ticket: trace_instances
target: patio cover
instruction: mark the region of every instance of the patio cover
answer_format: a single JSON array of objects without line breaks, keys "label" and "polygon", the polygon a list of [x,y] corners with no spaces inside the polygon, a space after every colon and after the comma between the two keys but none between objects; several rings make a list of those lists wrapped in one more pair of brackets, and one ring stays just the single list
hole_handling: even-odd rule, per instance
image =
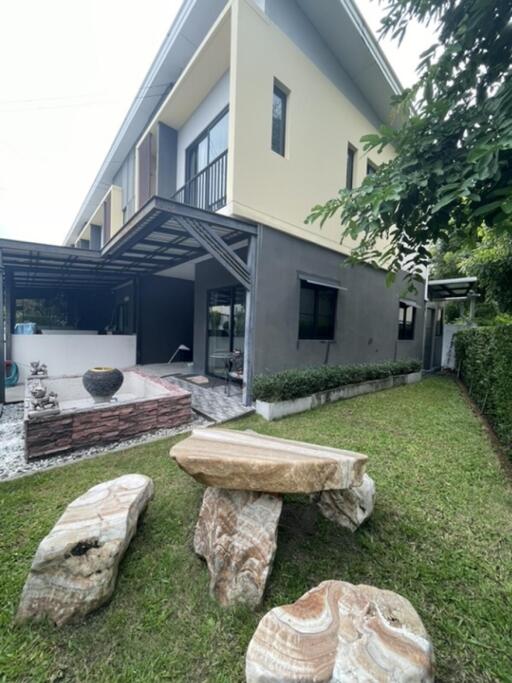
[{"label": "patio cover", "polygon": [[[252,337],[257,225],[220,214],[202,210],[159,197],[152,197],[100,251],[11,240],[0,239],[0,301],[2,301],[4,279],[6,288],[7,337],[8,347],[14,313],[11,304],[11,288],[97,289],[115,286],[144,275],[155,274],[209,254],[223,265],[246,289],[246,345],[244,351],[246,361],[244,371],[245,401],[249,402],[252,383]],[[0,403],[4,403],[4,345],[0,343]],[[246,262],[233,250],[233,245],[239,244],[244,239],[249,247]],[[0,306],[0,329],[4,328],[3,306]]]},{"label": "patio cover", "polygon": [[428,281],[428,299],[432,301],[454,300],[467,298],[473,291],[473,287],[477,281],[477,277],[465,277],[461,278],[456,278],[433,280]]}]

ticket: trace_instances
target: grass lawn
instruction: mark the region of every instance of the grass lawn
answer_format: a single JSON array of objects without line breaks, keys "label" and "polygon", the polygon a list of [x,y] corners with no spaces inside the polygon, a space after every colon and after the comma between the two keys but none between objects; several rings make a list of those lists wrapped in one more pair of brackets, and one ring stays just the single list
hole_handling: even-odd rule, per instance
[{"label": "grass lawn", "polygon": [[[432,377],[419,384],[345,401],[272,424],[253,416],[231,424],[235,428],[250,428],[264,433],[361,451],[370,456],[368,472],[376,481],[378,496],[375,513],[369,523],[352,536],[316,514],[303,500],[288,500],[279,530],[278,552],[262,609],[254,614],[244,608],[223,611],[208,595],[207,567],[192,553],[191,540],[203,490],[168,459],[170,439],[0,485],[0,681],[154,681],[235,683],[243,680],[245,650],[259,619],[270,607],[293,601],[324,579],[339,579],[391,589],[411,599],[435,642],[438,682],[512,681],[512,493],[486,433],[452,380]],[[122,563],[113,601],[78,624],[57,629],[50,625],[13,627],[13,616],[35,549],[68,503],[92,485],[127,472],[141,472],[154,478],[157,493]]]}]

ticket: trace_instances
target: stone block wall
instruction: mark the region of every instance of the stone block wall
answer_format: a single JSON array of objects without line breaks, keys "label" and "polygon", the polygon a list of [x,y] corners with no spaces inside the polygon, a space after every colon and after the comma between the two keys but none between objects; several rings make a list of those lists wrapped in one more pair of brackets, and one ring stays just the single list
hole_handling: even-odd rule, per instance
[{"label": "stone block wall", "polygon": [[138,435],[161,429],[170,429],[189,422],[192,418],[191,397],[189,393],[173,387],[173,391],[170,395],[135,401],[129,403],[109,404],[104,407],[95,407],[85,410],[76,410],[53,415],[34,415],[24,420],[25,450],[27,460],[34,458],[58,454],[68,450],[80,449],[132,438]]}]

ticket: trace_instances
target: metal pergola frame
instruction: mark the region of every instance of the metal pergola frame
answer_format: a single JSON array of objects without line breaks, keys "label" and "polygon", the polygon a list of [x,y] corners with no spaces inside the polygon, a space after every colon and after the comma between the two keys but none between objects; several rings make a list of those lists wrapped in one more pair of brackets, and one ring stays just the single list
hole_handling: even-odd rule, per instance
[{"label": "metal pergola frame", "polygon": [[[246,315],[244,359],[244,383],[243,400],[246,405],[252,403],[254,300],[256,269],[256,242],[259,228],[256,224],[192,207],[159,197],[153,197],[98,251],[12,240],[0,239],[0,301],[6,301],[4,321],[4,307],[0,305],[0,330],[6,329],[6,347],[10,353],[14,312],[12,306],[13,294],[17,288],[57,289],[61,290],[86,288],[92,290],[111,288],[146,275],[155,275],[163,271],[208,255],[217,260],[246,290]],[[5,403],[5,345],[0,343],[0,403]],[[243,240],[247,241],[247,261],[242,260],[232,246]]]}]

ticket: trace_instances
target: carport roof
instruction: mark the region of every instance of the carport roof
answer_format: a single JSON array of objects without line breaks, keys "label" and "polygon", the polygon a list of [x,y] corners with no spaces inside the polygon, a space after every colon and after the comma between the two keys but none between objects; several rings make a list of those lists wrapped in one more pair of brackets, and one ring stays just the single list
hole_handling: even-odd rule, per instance
[{"label": "carport roof", "polygon": [[17,287],[71,289],[112,287],[139,276],[157,273],[208,254],[215,255],[236,278],[245,283],[251,280],[245,263],[232,251],[231,246],[244,238],[256,234],[256,225],[219,214],[193,208],[165,199],[154,197],[99,251],[4,239],[0,239],[0,251],[4,269],[12,278],[12,283]]},{"label": "carport roof", "polygon": [[473,288],[477,281],[477,277],[464,277],[462,278],[456,278],[433,280],[428,281],[428,298],[433,301],[438,300],[461,299],[466,298],[472,293]]}]

